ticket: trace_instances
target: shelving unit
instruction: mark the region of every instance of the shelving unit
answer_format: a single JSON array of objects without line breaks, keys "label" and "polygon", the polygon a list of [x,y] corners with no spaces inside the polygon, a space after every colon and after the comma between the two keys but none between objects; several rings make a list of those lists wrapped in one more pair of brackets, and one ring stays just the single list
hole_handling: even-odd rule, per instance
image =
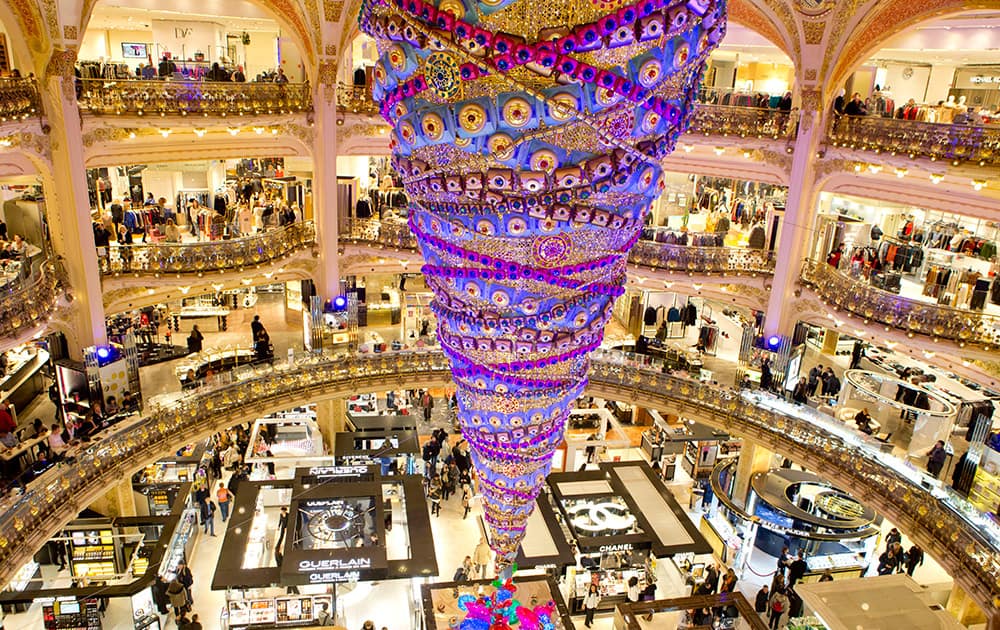
[{"label": "shelving unit", "polygon": [[980,510],[986,512],[994,512],[1000,509],[1000,473],[1000,453],[987,447],[984,451],[982,458],[977,469],[970,489],[969,498],[971,503]]}]

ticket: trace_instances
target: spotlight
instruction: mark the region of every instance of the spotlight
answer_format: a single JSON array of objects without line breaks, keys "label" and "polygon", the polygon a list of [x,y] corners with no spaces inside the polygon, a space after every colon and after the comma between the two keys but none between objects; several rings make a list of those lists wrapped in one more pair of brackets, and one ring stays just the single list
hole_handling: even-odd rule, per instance
[{"label": "spotlight", "polygon": [[780,336],[776,335],[771,335],[766,341],[768,349],[772,351],[777,351],[781,344],[782,340]]},{"label": "spotlight", "polygon": [[109,348],[101,346],[97,349],[96,353],[99,359],[104,360],[109,357],[111,353]]},{"label": "spotlight", "polygon": [[337,295],[332,301],[333,310],[337,312],[346,310],[347,306],[347,297],[344,295]]}]

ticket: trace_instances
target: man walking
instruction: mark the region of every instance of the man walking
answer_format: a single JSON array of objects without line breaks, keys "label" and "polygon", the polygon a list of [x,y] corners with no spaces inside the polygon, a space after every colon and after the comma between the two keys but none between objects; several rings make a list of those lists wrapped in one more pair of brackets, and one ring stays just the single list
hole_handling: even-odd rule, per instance
[{"label": "man walking", "polygon": [[221,519],[224,524],[227,521],[230,509],[230,502],[234,496],[221,481],[218,483],[217,498],[219,509],[221,512]]}]

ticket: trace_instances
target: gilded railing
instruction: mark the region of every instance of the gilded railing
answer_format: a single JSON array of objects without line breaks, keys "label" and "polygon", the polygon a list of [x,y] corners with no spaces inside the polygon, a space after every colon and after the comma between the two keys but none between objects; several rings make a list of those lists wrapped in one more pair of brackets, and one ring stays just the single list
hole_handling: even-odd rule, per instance
[{"label": "gilded railing", "polygon": [[[1000,594],[1000,528],[964,500],[913,467],[881,451],[879,443],[816,411],[755,392],[739,391],[666,373],[658,361],[614,351],[599,351],[593,356],[590,384],[596,394],[618,400],[641,401],[725,427],[732,433],[753,439],[825,473],[835,483],[864,488],[861,499],[869,502],[920,542],[982,606]],[[150,404],[149,415],[74,454],[74,459],[56,466],[29,484],[24,493],[0,501],[0,585],[4,583],[57,529],[72,518],[110,484],[127,477],[135,469],[195,440],[249,417],[309,401],[341,397],[350,392],[382,390],[405,384],[412,387],[439,386],[449,378],[448,364],[442,353],[418,351],[372,355],[306,356],[271,367],[244,368],[224,382],[181,395],[165,404]]]},{"label": "gilded railing", "polygon": [[777,109],[697,104],[687,133],[709,136],[727,136],[781,139],[793,140],[796,136],[798,128],[798,110],[782,111]]},{"label": "gilded railing", "polygon": [[19,120],[39,112],[40,103],[37,85],[34,79],[18,78],[20,79],[0,79],[0,121]]},{"label": "gilded railing", "polygon": [[50,260],[44,260],[30,276],[18,282],[10,283],[0,295],[0,338],[14,337],[28,329],[44,324],[53,313],[60,293],[60,273],[55,262]]},{"label": "gilded railing", "polygon": [[[725,106],[698,103],[695,108],[690,128],[687,133],[694,134],[781,139],[795,139],[797,131],[798,111],[785,112],[774,109]],[[337,84],[337,103],[339,111],[378,117],[377,124],[386,124],[379,116],[379,111],[371,96],[367,87],[344,84]]]},{"label": "gilded railing", "polygon": [[82,108],[94,114],[103,115],[213,115],[226,116],[278,114],[312,111],[313,103],[309,84],[251,82],[235,83],[231,82],[156,80],[126,80],[110,81],[86,79],[81,81],[79,100]]},{"label": "gilded railing", "polygon": [[992,347],[1000,346],[1000,318],[980,312],[949,307],[907,298],[870,285],[866,281],[853,278],[825,263],[814,261],[806,261],[803,271],[803,280],[815,290],[819,296],[834,306],[870,320],[912,333],[964,343],[982,344]]},{"label": "gilded railing", "polygon": [[337,107],[339,111],[346,113],[352,113],[378,117],[378,123],[388,125],[380,116],[379,108],[372,99],[370,89],[366,86],[359,86],[341,83],[337,85]]},{"label": "gilded railing", "polygon": [[99,258],[102,274],[184,274],[223,270],[239,270],[247,267],[269,262],[298,250],[312,246],[315,242],[315,228],[313,222],[293,223],[293,224],[259,233],[250,237],[183,243],[154,242],[125,245],[111,244],[108,256]]},{"label": "gilded railing", "polygon": [[[687,273],[772,273],[774,268],[774,257],[772,252],[740,247],[709,247],[676,245],[639,240],[630,252],[629,262],[641,266]],[[369,244],[398,249],[416,249],[416,240],[403,220],[350,219],[345,232],[340,235],[341,241]]]},{"label": "gilded railing", "polygon": [[710,247],[674,245],[648,241],[638,241],[630,252],[628,261],[632,264],[678,272],[701,273],[773,273],[775,260],[772,252],[741,247]]},{"label": "gilded railing", "polygon": [[859,117],[841,116],[832,118],[826,139],[831,145],[872,151],[894,155],[903,154],[912,158],[921,157],[937,160],[955,160],[975,162],[983,165],[1000,163],[1000,125],[938,124],[869,116]]}]

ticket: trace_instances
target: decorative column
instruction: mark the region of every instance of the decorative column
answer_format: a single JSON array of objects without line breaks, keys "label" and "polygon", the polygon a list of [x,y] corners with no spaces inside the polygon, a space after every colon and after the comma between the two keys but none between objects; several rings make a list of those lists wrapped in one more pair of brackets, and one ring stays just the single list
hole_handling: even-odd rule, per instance
[{"label": "decorative column", "polygon": [[764,327],[765,336],[776,335],[789,336],[793,331],[797,316],[792,307],[796,300],[795,291],[812,238],[812,229],[815,219],[818,192],[816,181],[815,155],[823,138],[824,121],[819,89],[802,89],[799,113],[799,126],[793,152],[787,202],[778,238],[777,257]]},{"label": "decorative column", "polygon": [[335,435],[345,430],[346,422],[345,400],[339,398],[316,403],[317,422],[323,441],[325,453],[333,454]]},{"label": "decorative column", "polygon": [[331,299],[340,294],[339,258],[338,249],[338,200],[336,159],[338,151],[336,97],[336,64],[334,60],[327,60],[320,63],[318,82],[313,90],[314,116],[313,158],[314,166],[313,188],[314,206],[314,215],[317,231],[317,246],[320,253],[320,259],[314,279],[317,293],[324,301]]},{"label": "decorative column", "polygon": [[107,489],[103,495],[90,504],[89,508],[107,517],[128,517],[137,516],[135,500],[130,477]]},{"label": "decorative column", "polygon": [[615,298],[623,293],[628,252],[637,239],[650,203],[660,194],[661,161],[672,149],[693,113],[694,99],[708,56],[722,38],[726,25],[725,0],[640,0],[634,4],[565,0],[493,0],[476,3],[442,2],[438,7],[424,0],[364,0],[360,19],[362,29],[377,39],[382,54],[374,69],[373,96],[394,131],[389,143],[410,200],[409,221],[426,263],[422,270],[433,293],[439,340],[450,361],[458,395],[460,425],[471,451],[499,573],[510,568],[561,439],[570,407],[586,385],[590,351],[600,346]]},{"label": "decorative column", "polygon": [[754,474],[768,471],[773,463],[774,452],[756,443],[744,439],[737,464],[733,488],[731,496],[736,503],[746,508],[751,479]]},{"label": "decorative column", "polygon": [[81,360],[83,347],[107,342],[100,274],[94,241],[82,138],[80,132],[80,114],[76,99],[73,68],[76,57],[76,50],[54,51],[39,87],[45,116],[48,120],[52,165],[52,172],[43,174],[49,228],[55,253],[60,257],[71,286],[72,301],[67,320],[61,330],[66,336],[71,355]]}]

